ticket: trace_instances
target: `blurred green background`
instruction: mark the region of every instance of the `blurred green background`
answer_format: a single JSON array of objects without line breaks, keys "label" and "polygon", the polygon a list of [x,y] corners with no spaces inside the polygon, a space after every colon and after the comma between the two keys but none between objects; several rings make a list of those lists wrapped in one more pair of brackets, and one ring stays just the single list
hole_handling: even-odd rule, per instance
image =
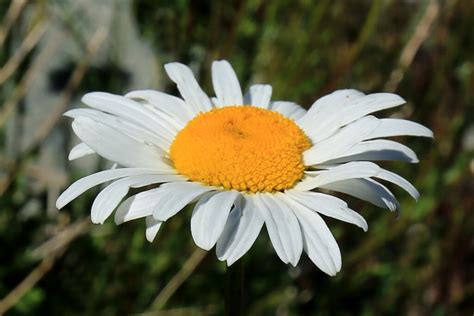
[{"label": "blurred green background", "polygon": [[297,268],[284,265],[275,254],[264,232],[244,259],[246,309],[249,315],[470,315],[474,314],[474,37],[474,0],[311,1],[307,0],[158,1],[92,0],[0,0],[0,315],[221,315],[224,310],[225,264],[218,261],[212,250],[208,255],[196,249],[190,234],[189,210],[170,220],[152,245],[145,240],[143,222],[137,221],[117,227],[111,221],[94,227],[87,216],[98,187],[58,212],[53,205],[58,195],[71,181],[109,165],[93,156],[68,163],[68,150],[79,141],[73,137],[69,121],[60,115],[67,109],[80,106],[80,98],[85,92],[99,90],[122,94],[133,89],[151,88],[177,93],[164,74],[162,64],[176,60],[190,65],[207,92],[211,92],[210,65],[215,58],[230,59],[244,87],[253,82],[272,83],[275,99],[292,100],[308,107],[317,98],[338,88],[355,88],[366,92],[393,91],[408,100],[405,106],[382,114],[411,119],[432,128],[436,140],[403,138],[421,157],[418,165],[393,163],[383,164],[412,181],[422,194],[419,202],[412,201],[405,192],[394,190],[402,205],[401,217],[353,199],[344,198],[369,221],[368,233],[350,225],[326,219],[342,250],[343,268],[335,278],[321,273],[304,254]]}]

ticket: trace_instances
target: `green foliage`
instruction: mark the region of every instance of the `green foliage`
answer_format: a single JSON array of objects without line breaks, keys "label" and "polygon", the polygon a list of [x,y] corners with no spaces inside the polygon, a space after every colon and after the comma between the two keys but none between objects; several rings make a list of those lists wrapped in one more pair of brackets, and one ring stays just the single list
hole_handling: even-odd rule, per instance
[{"label": "green foliage", "polygon": [[[473,148],[466,139],[473,138],[474,108],[474,1],[441,1],[434,21],[407,65],[400,58],[425,22],[424,17],[435,1],[291,1],[287,0],[205,1],[163,1],[141,0],[133,2],[133,11],[143,40],[150,42],[159,64],[176,60],[193,66],[207,91],[211,90],[210,65],[213,59],[226,58],[232,62],[244,86],[255,81],[273,84],[274,98],[295,101],[307,107],[317,98],[335,89],[351,87],[370,92],[389,90],[394,70],[399,69],[403,76],[394,89],[409,103],[395,114],[424,124],[434,130],[435,140],[403,138],[420,156],[420,165],[386,164],[392,169],[414,183],[422,194],[418,202],[411,201],[405,192],[395,190],[403,209],[400,218],[354,199],[348,199],[350,205],[368,219],[369,229],[367,233],[343,223],[327,220],[339,243],[343,257],[343,270],[334,278],[324,275],[304,255],[296,268],[284,265],[277,257],[263,232],[245,259],[245,300],[250,315],[471,315],[474,309],[474,246],[473,242],[474,220],[474,171]],[[110,219],[105,225],[93,227],[67,245],[52,267],[9,311],[8,315],[127,315],[147,312],[156,296],[180,270],[195,249],[190,235],[189,210],[168,221],[154,243],[150,244],[144,239],[144,222],[135,222],[116,227]],[[69,224],[87,215],[97,190],[93,190],[56,215],[46,214],[48,197],[44,190],[31,190],[27,169],[23,163],[0,199],[0,297],[6,296],[41,261],[32,255],[33,250]],[[163,315],[219,315],[223,313],[223,298],[226,268],[211,251],[165,304]],[[111,60],[111,80],[104,81],[99,73],[91,67],[75,94],[93,90],[117,91],[125,86],[117,80],[117,69]],[[2,47],[0,58],[3,66],[10,56]],[[2,105],[9,96],[6,85],[0,98]],[[82,175],[75,170],[69,170],[70,181]],[[164,79],[166,91],[175,91],[170,82]],[[7,12],[5,2],[0,1],[0,12]],[[8,88],[17,82],[19,75],[11,79]],[[34,159],[36,152],[31,152],[25,160]]]}]

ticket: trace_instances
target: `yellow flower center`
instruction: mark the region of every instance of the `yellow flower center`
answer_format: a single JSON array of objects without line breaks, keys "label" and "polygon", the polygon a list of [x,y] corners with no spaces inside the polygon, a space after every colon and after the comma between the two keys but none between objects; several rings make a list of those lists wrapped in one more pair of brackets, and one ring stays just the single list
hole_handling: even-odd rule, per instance
[{"label": "yellow flower center", "polygon": [[171,146],[170,153],[171,160],[179,173],[186,176],[191,180],[214,186],[221,186],[227,189],[255,192],[266,192],[279,191],[293,187],[297,181],[301,179],[305,168],[303,162],[302,153],[310,147],[310,141],[301,129],[291,120],[276,112],[251,106],[229,106],[200,114],[192,120],[178,133]]}]

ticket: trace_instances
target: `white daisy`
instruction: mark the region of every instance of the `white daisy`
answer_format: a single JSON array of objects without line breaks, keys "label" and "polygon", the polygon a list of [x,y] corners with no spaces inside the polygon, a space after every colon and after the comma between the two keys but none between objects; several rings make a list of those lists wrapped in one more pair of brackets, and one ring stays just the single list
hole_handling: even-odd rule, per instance
[{"label": "white daisy", "polygon": [[[354,211],[342,199],[317,191],[321,189],[345,193],[393,211],[400,207],[396,198],[379,180],[390,182],[403,188],[417,200],[418,192],[407,180],[376,165],[370,160],[399,160],[415,163],[419,161],[412,150],[397,142],[380,138],[402,135],[432,137],[432,132],[424,126],[403,119],[379,119],[369,114],[406,103],[399,95],[387,93],[364,94],[355,90],[339,90],[317,100],[308,111],[293,102],[271,100],[272,86],[264,84],[252,85],[244,96],[235,72],[226,60],[212,63],[212,80],[216,97],[211,98],[202,90],[188,67],[177,62],[164,65],[168,76],[176,83],[182,98],[151,90],[134,91],[122,96],[99,92],[86,94],[81,100],[92,109],[74,109],[64,114],[73,118],[72,128],[82,142],[71,150],[69,158],[74,159],[93,153],[118,164],[119,168],[101,171],[76,181],[57,199],[57,207],[61,208],[90,188],[112,180],[97,196],[92,205],[91,216],[93,223],[102,223],[115,211],[115,222],[119,224],[133,219],[146,218],[146,238],[152,242],[162,224],[188,205],[195,202],[191,223],[191,232],[196,245],[208,251],[216,245],[217,257],[231,265],[249,250],[264,225],[275,250],[283,262],[297,265],[303,249],[318,268],[330,275],[335,275],[341,268],[341,255],[338,245],[320,214],[354,224],[367,231],[367,224],[363,217]],[[130,189],[152,185],[156,186],[126,198]]]}]

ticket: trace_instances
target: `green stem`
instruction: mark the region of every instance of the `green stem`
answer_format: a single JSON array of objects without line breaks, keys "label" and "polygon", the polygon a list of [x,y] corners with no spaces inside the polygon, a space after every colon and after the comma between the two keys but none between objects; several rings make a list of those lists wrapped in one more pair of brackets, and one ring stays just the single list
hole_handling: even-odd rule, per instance
[{"label": "green stem", "polygon": [[244,267],[243,260],[242,258],[229,267],[227,267],[226,276],[226,282],[225,305],[225,316],[236,316],[245,315],[244,304]]}]

